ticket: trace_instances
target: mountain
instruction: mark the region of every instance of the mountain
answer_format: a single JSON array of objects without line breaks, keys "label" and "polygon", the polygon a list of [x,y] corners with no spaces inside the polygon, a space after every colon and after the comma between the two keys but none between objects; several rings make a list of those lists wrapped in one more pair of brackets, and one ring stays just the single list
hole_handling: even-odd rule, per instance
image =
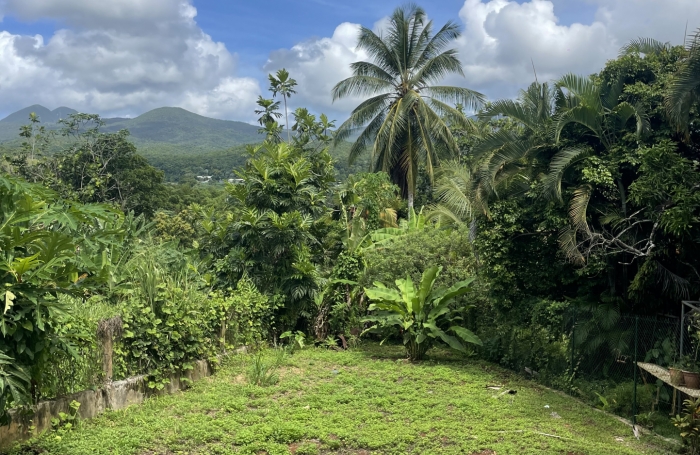
[{"label": "mountain", "polygon": [[243,122],[214,119],[195,114],[181,108],[163,107],[145,113],[133,119],[108,119],[104,132],[128,129],[137,145],[142,145],[158,143],[175,145],[180,149],[189,149],[193,151],[211,151],[229,148],[236,145],[259,142],[262,138],[258,133],[258,127]]},{"label": "mountain", "polygon": [[66,107],[60,107],[52,111],[40,105],[33,105],[18,111],[1,120],[0,123],[9,123],[23,125],[28,123],[29,114],[36,113],[42,123],[48,123],[53,124],[57,123],[60,119],[64,118],[73,113],[78,113],[74,110]]},{"label": "mountain", "polygon": [[[127,128],[139,153],[148,159],[151,164],[163,170],[168,181],[176,181],[198,175],[213,175],[218,179],[234,177],[233,169],[242,166],[248,157],[244,144],[259,143],[264,138],[258,134],[258,127],[242,122],[213,119],[192,113],[180,108],[165,107],[152,110],[134,118],[104,118],[106,125],[102,128],[102,132],[115,132]],[[35,112],[47,129],[59,129],[58,120],[76,111],[65,106],[52,111],[40,105],[33,105],[14,113],[0,120],[0,155],[14,153],[21,141],[18,135],[20,126],[27,124],[30,113]],[[363,155],[355,165],[348,165],[349,143],[344,143],[330,150],[341,180],[351,173],[366,171],[369,166],[369,158]],[[57,137],[54,141],[58,150],[63,138]]]},{"label": "mountain", "polygon": [[[147,149],[155,147],[161,151],[168,148],[173,153],[198,153],[220,150],[243,144],[259,142],[261,138],[257,133],[258,127],[243,122],[213,119],[196,114],[180,108],[164,107],[149,111],[135,118],[105,118],[106,125],[102,130],[107,133],[124,129],[128,129],[134,142],[138,147]],[[38,115],[42,123],[49,129],[58,129],[58,120],[78,111],[63,106],[52,111],[40,105],[34,105],[13,113],[0,121],[0,142],[9,142],[18,140],[19,127],[28,123],[29,114],[33,112]]]}]

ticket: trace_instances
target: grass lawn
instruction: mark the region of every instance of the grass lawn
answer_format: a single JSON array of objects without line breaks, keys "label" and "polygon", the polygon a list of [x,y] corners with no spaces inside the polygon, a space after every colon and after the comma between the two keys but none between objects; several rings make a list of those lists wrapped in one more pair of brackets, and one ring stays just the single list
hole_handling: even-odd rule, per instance
[{"label": "grass lawn", "polygon": [[[281,454],[471,454],[476,455],[519,454],[657,454],[670,452],[656,437],[644,436],[638,442],[632,435],[630,428],[612,417],[487,363],[457,359],[448,352],[434,350],[430,360],[415,364],[404,361],[401,347],[365,345],[355,350],[340,352],[318,348],[301,351],[285,358],[279,370],[280,380],[277,385],[262,387],[249,385],[245,376],[253,356],[238,356],[232,359],[214,376],[197,383],[187,392],[151,399],[143,405],[103,415],[58,438],[50,433],[19,453],[68,455]],[[517,391],[517,395],[494,398],[499,392],[485,388],[495,383]]]}]

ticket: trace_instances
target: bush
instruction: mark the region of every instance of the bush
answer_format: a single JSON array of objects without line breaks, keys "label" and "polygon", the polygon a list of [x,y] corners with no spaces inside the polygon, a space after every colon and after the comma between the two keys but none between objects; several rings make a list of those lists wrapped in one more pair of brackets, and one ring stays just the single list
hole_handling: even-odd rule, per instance
[{"label": "bush", "polygon": [[[224,306],[227,310],[225,335],[227,343],[234,345],[256,345],[263,342],[275,328],[274,316],[278,299],[268,297],[260,293],[255,285],[248,276],[244,275],[238,283],[236,289],[226,300]],[[219,292],[219,298],[223,298]]]},{"label": "bush", "polygon": [[423,230],[415,231],[372,249],[365,250],[364,256],[366,267],[361,283],[364,287],[371,286],[374,282],[393,283],[396,278],[405,278],[408,274],[415,283],[420,281],[423,271],[434,265],[441,265],[443,270],[436,283],[436,287],[447,286],[475,275],[476,262],[469,241],[468,232],[465,227],[458,230],[448,230],[427,226]]},{"label": "bush", "polygon": [[115,349],[115,359],[121,359],[121,367],[129,374],[138,374],[147,372],[150,376],[149,387],[161,389],[169,374],[187,369],[189,363],[195,360],[213,358],[221,346],[219,335],[226,312],[227,302],[218,295],[209,295],[196,289],[184,289],[180,287],[160,284],[156,300],[152,305],[144,299],[135,298],[127,301],[122,313],[124,333],[121,341]]},{"label": "bush", "polygon": [[100,385],[104,379],[101,360],[101,347],[96,336],[98,323],[102,320],[108,319],[119,314],[119,309],[99,296],[94,296],[88,299],[77,298],[68,296],[62,296],[58,299],[66,306],[69,315],[61,326],[57,328],[59,335],[69,337],[75,355],[62,352],[57,352],[48,360],[40,390],[42,399],[48,399],[88,389]]}]

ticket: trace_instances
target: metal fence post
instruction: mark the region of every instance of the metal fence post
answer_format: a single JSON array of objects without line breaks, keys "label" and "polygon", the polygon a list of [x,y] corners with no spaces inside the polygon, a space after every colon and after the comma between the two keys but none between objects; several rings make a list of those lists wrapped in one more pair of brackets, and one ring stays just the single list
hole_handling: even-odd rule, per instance
[{"label": "metal fence post", "polygon": [[[679,356],[678,361],[683,362],[684,351],[684,347],[685,319],[685,309],[686,305],[684,300],[681,306],[681,315],[680,328],[679,339],[680,337],[679,346]],[[680,415],[682,404],[682,398],[681,393],[677,393],[677,409]]]},{"label": "metal fence post", "polygon": [[638,344],[638,326],[639,318],[637,315],[635,318],[634,351],[633,375],[634,379],[633,404],[633,412],[632,421],[633,425],[636,425],[637,405],[637,372],[638,364],[637,366]]},{"label": "metal fence post", "polygon": [[570,394],[573,390],[573,380],[575,377],[575,369],[574,365],[575,351],[575,339],[576,317],[576,309],[574,306],[573,311],[573,321],[572,325],[571,346],[571,350],[570,369],[571,375]]}]

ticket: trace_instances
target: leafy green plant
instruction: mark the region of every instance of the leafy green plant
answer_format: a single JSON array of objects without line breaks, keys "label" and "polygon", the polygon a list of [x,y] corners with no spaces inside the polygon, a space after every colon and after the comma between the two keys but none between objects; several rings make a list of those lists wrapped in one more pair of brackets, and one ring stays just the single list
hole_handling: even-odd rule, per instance
[{"label": "leafy green plant", "polygon": [[471,331],[457,324],[462,320],[460,314],[465,306],[452,305],[456,298],[469,292],[474,278],[461,281],[448,288],[433,289],[436,280],[443,267],[434,266],[424,272],[418,289],[410,278],[395,280],[398,290],[387,288],[383,283],[375,283],[376,287],[366,289],[366,293],[373,303],[368,308],[375,315],[365,320],[374,324],[364,332],[386,332],[393,333],[397,327],[402,334],[408,355],[411,360],[421,360],[428,349],[439,340],[458,351],[467,352],[463,342],[481,345],[482,341]]},{"label": "leafy green plant", "polygon": [[695,455],[700,454],[700,400],[696,399],[688,399],[684,401],[684,409],[682,415],[677,415],[672,420],[673,425],[680,431],[680,435],[684,444],[688,447],[690,455]]},{"label": "leafy green plant", "polygon": [[270,333],[274,328],[274,313],[277,308],[277,300],[261,293],[253,282],[248,276],[244,275],[238,282],[234,291],[229,291],[230,295],[225,298],[226,318],[222,328],[225,334],[225,341],[233,346],[244,345],[257,345],[267,339]]},{"label": "leafy green plant", "polygon": [[306,344],[306,335],[301,331],[286,331],[280,335],[280,339],[289,339],[290,343],[289,345],[292,352],[297,349],[303,349]]},{"label": "leafy green plant", "polygon": [[74,400],[69,405],[69,413],[59,412],[58,417],[56,417],[51,419],[51,426],[54,431],[56,439],[60,441],[64,436],[77,426],[79,419],[78,413],[81,403]]},{"label": "leafy green plant", "polygon": [[[56,193],[41,187],[0,175],[0,303],[0,353],[13,359],[13,369],[4,366],[3,382],[8,386],[9,370],[14,378],[22,377],[21,370],[29,375],[32,381],[28,390],[14,385],[9,395],[3,394],[4,407],[12,404],[39,400],[40,388],[49,360],[60,352],[78,356],[73,344],[80,336],[69,323],[70,311],[58,296],[68,294],[80,294],[100,280],[88,278],[89,272],[96,271],[84,259],[85,250],[89,244],[99,244],[102,248],[113,243],[119,231],[107,232],[99,228],[103,223],[119,217],[118,213],[105,206],[70,204],[59,199]],[[5,408],[0,406],[0,420],[5,420]]]},{"label": "leafy green plant", "polygon": [[322,342],[322,346],[326,348],[333,349],[338,347],[338,339],[333,336],[329,336]]},{"label": "leafy green plant", "polygon": [[0,425],[7,424],[6,418],[4,421],[1,417],[6,417],[2,412],[6,407],[11,398],[15,404],[22,404],[27,394],[27,387],[30,382],[30,377],[21,367],[15,366],[13,359],[0,352]]},{"label": "leafy green plant", "polygon": [[251,364],[247,372],[247,379],[250,384],[263,387],[274,385],[279,382],[279,376],[277,372],[279,365],[279,359],[272,362],[267,361],[263,353],[260,352],[253,356]]}]

